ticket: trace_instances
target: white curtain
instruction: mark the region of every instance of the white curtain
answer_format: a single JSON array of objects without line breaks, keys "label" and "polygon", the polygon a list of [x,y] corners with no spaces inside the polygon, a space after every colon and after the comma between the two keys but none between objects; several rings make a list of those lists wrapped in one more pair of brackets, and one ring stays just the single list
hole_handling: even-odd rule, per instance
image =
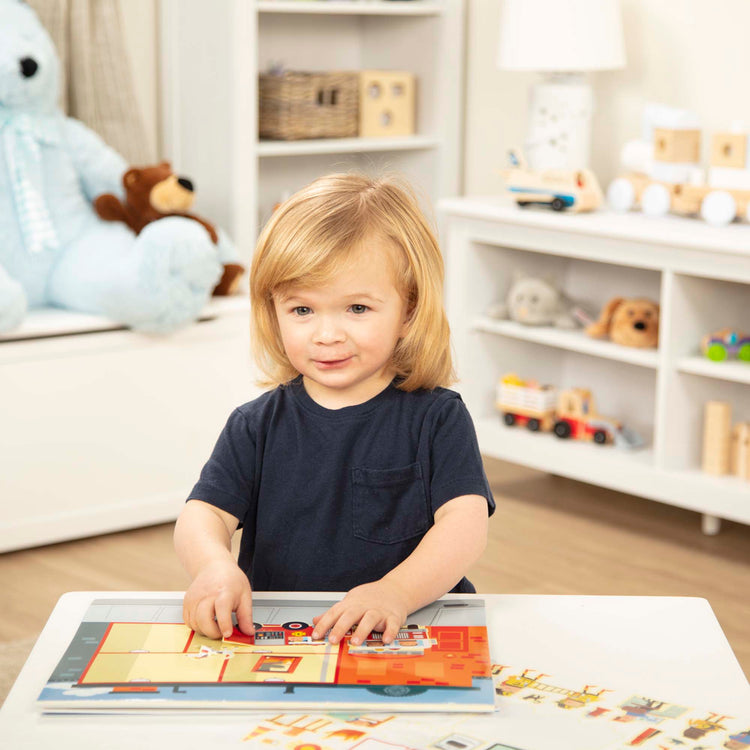
[{"label": "white curtain", "polygon": [[119,0],[28,0],[49,32],[57,48],[62,66],[61,93],[61,107],[70,115],[82,121],[96,131],[132,165],[143,165],[155,162],[155,155],[151,153],[138,103],[135,96],[133,78],[125,43]]}]

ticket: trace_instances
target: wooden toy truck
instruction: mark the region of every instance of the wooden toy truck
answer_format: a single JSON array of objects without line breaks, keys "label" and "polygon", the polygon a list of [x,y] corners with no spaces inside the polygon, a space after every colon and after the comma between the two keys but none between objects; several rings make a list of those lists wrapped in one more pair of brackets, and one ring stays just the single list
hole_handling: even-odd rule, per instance
[{"label": "wooden toy truck", "polygon": [[506,426],[525,426],[532,431],[551,431],[561,439],[573,438],[577,440],[592,441],[598,444],[612,443],[619,447],[633,448],[642,444],[641,438],[631,430],[627,429],[618,420],[598,415],[592,394],[588,389],[575,388],[558,391],[551,385],[540,386],[536,383],[523,381],[513,374],[503,376],[498,385],[496,405],[501,412]]},{"label": "wooden toy truck", "polygon": [[497,406],[502,411],[505,424],[509,426],[517,425],[526,427],[532,431],[550,431],[554,428],[556,402],[557,398],[555,389],[551,386],[530,386],[519,380],[513,380],[511,376],[507,376],[499,382]]}]

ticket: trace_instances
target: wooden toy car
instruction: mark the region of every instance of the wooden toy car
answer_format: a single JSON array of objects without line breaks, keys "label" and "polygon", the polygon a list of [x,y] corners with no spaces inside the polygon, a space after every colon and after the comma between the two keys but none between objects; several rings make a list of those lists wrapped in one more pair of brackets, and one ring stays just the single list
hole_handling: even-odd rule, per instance
[{"label": "wooden toy car", "polygon": [[592,211],[599,207],[603,199],[602,192],[594,173],[587,169],[572,170],[568,169],[533,170],[527,167],[523,159],[518,152],[511,150],[509,154],[510,168],[502,171],[506,191],[510,193],[518,206],[541,205],[547,206],[556,211],[567,210],[573,212]]},{"label": "wooden toy car", "polygon": [[724,328],[705,336],[701,343],[701,350],[706,357],[714,361],[722,361],[735,356],[739,361],[750,362],[750,336],[728,328]]}]

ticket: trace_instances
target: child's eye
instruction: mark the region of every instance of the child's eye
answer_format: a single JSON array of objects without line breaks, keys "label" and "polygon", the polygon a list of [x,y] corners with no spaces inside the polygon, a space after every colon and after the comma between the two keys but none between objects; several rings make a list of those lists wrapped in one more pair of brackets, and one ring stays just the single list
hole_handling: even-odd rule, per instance
[{"label": "child's eye", "polygon": [[360,304],[353,304],[350,308],[353,313],[357,314],[361,314],[365,312],[369,309],[366,305]]},{"label": "child's eye", "polygon": [[305,316],[309,315],[312,311],[310,307],[304,306],[298,306],[293,308],[292,313],[298,316]]}]

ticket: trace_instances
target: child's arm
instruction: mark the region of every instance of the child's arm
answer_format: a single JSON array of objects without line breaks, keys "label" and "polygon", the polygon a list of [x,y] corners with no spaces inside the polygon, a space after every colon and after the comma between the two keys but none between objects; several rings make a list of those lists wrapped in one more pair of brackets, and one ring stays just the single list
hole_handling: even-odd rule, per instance
[{"label": "child's arm", "polygon": [[217,639],[232,634],[232,613],[236,612],[239,629],[246,634],[253,634],[251,589],[247,576],[238,566],[231,551],[231,538],[238,525],[238,519],[225,511],[199,500],[190,500],[184,507],[176,523],[174,534],[175,549],[179,558],[192,580],[184,598],[183,615],[185,624],[208,637]]},{"label": "child's arm", "polygon": [[315,630],[313,637],[323,637],[330,627],[329,641],[336,644],[353,625],[360,623],[352,637],[353,644],[361,643],[372,630],[382,631],[385,644],[392,641],[410,613],[434,601],[455,586],[481,555],[486,545],[488,518],[487,499],[478,495],[465,495],[446,502],[435,513],[435,522],[409,557],[378,581],[358,586],[350,590],[343,599],[322,615],[314,618]]}]

